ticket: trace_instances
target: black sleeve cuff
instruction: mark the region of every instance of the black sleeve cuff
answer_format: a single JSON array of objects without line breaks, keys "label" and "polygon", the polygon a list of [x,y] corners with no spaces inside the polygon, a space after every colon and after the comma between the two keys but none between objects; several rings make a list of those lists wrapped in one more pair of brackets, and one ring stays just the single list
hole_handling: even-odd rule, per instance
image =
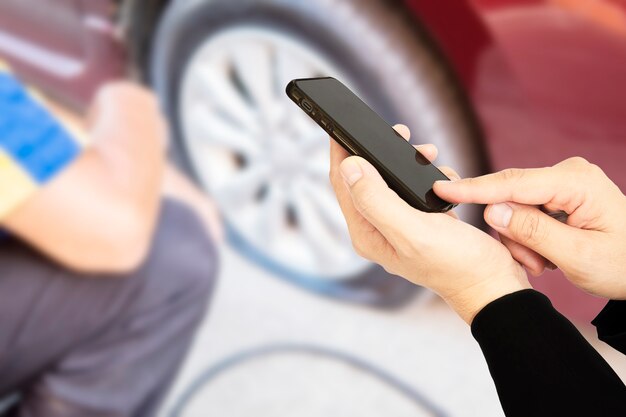
[{"label": "black sleeve cuff", "polygon": [[569,321],[552,307],[550,299],[535,290],[523,290],[502,297],[490,303],[478,313],[472,323],[471,330],[484,355],[507,417],[600,416],[626,416],[626,389],[618,376]]},{"label": "black sleeve cuff", "polygon": [[608,302],[604,308],[592,322],[597,330],[598,338],[622,353],[626,354],[626,301],[619,301],[613,300]]},{"label": "black sleeve cuff", "polygon": [[485,343],[489,338],[499,337],[502,331],[509,333],[511,329],[520,328],[526,328],[530,321],[554,314],[554,310],[550,301],[546,296],[539,292],[532,289],[526,289],[509,294],[495,300],[483,308],[475,317],[471,325],[471,330],[474,337],[480,344],[484,339]]}]

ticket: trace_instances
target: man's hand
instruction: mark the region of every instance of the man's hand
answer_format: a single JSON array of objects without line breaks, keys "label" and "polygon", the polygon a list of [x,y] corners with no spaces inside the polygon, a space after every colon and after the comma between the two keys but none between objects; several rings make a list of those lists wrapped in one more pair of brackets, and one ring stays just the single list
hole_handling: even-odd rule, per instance
[{"label": "man's hand", "polygon": [[[360,157],[351,157],[337,144],[331,140],[331,180],[348,226],[355,250],[362,256],[379,264],[391,273],[402,276],[415,283],[431,288],[449,303],[466,322],[470,323],[475,315],[488,303],[507,294],[530,287],[523,269],[511,256],[509,252],[502,244],[485,233],[457,219],[453,213],[443,214],[424,213],[412,208],[390,189],[373,166]],[[436,148],[427,144],[418,149],[432,161],[436,155]],[[409,130],[405,127],[397,127],[398,132],[407,139]],[[441,168],[448,176],[458,178],[457,174],[448,168]]]},{"label": "man's hand", "polygon": [[[575,285],[595,295],[616,299],[626,299],[626,198],[619,189],[604,173],[600,168],[581,158],[571,158],[549,168],[529,169],[512,169],[481,177],[449,182],[437,182],[434,189],[439,196],[451,202],[488,204],[485,213],[485,219],[501,236],[502,240],[514,257],[536,276],[552,264],[558,266]],[[544,207],[548,212],[565,211],[568,215],[566,223],[561,223],[543,212],[537,207]]]}]

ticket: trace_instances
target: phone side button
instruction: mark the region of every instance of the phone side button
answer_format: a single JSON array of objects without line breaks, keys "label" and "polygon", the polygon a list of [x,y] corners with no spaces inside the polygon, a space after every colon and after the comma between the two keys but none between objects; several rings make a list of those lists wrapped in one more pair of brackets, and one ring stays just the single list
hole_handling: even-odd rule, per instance
[{"label": "phone side button", "polygon": [[349,145],[348,141],[338,132],[340,131],[336,131],[335,130],[334,135],[338,143],[343,146],[345,150],[353,155],[358,155],[358,153],[353,147]]}]

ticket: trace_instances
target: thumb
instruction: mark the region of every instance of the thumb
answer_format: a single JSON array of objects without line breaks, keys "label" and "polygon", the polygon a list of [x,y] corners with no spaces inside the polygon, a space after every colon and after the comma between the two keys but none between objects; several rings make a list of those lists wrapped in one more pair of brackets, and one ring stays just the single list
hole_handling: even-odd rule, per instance
[{"label": "thumb", "polygon": [[384,180],[372,165],[360,157],[353,156],[345,159],[340,166],[340,172],[350,192],[355,207],[364,218],[383,234],[388,241],[393,242],[397,236],[404,222],[401,220],[412,216],[411,221],[415,222],[415,216],[422,213],[413,209],[392,190],[388,186]]},{"label": "thumb", "polygon": [[570,263],[568,260],[575,254],[580,241],[583,237],[581,230],[562,223],[544,213],[536,207],[508,202],[488,206],[485,211],[485,221],[501,234],[526,247],[538,253],[558,266]]}]

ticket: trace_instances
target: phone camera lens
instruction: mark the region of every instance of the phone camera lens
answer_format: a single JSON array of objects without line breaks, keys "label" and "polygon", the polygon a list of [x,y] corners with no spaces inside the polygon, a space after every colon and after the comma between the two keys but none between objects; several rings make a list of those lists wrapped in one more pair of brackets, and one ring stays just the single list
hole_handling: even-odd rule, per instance
[{"label": "phone camera lens", "polygon": [[300,102],[302,108],[308,113],[312,112],[313,108],[313,107],[310,102],[304,99]]}]

